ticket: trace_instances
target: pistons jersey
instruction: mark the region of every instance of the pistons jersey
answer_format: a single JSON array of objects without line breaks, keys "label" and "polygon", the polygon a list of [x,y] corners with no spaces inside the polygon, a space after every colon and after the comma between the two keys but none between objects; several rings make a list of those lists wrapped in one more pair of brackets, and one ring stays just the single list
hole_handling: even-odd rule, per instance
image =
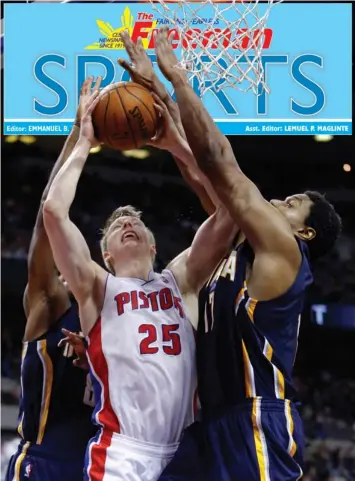
[{"label": "pistons jersey", "polygon": [[194,406],[197,382],[196,375],[195,344],[193,328],[185,313],[182,297],[173,275],[170,270],[165,270],[160,274],[151,272],[148,279],[118,277],[108,274],[103,307],[100,316],[88,336],[88,356],[94,389],[96,404],[93,416],[95,423],[107,433],[118,434],[147,443],[164,446],[179,442],[183,429],[194,421]]}]

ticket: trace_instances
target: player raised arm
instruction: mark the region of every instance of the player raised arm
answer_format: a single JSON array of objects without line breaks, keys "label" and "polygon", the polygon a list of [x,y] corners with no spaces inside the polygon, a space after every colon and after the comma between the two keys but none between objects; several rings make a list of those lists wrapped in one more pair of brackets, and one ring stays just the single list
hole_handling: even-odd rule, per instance
[{"label": "player raised arm", "polygon": [[[78,302],[82,312],[83,307],[90,300],[98,282],[106,279],[106,272],[91,259],[90,252],[85,240],[79,230],[69,218],[69,209],[74,199],[78,182],[83,169],[88,157],[90,149],[95,142],[93,125],[92,124],[91,115],[98,101],[98,92],[93,92],[86,106],[86,110],[81,121],[80,135],[77,143],[67,162],[63,165],[50,187],[48,195],[43,207],[44,222],[57,267],[63,275]],[[94,322],[96,318],[95,308],[93,307],[90,322]],[[82,325],[85,335],[89,330],[88,325]]]},{"label": "player raised arm", "polygon": [[[143,47],[140,36],[135,44],[130,38],[128,32],[123,31],[120,35],[132,63],[128,63],[125,59],[118,59],[118,64],[128,71],[133,81],[154,92],[155,96],[155,101],[162,107],[157,109],[164,118],[157,136],[149,143],[157,148],[169,150],[172,154],[179,169],[187,185],[197,194],[204,209],[210,215],[215,211],[216,201],[219,203],[208,180],[203,176],[192,156],[194,165],[191,167],[191,152],[186,141],[184,145],[179,142],[175,142],[178,134],[184,139],[186,139],[180,116],[179,109],[154,71],[152,64]],[[179,152],[172,152],[168,147],[175,144],[179,146]],[[166,111],[170,114],[168,117]]]},{"label": "player raised arm", "polygon": [[[24,339],[29,340],[42,335],[49,327],[51,322],[55,321],[63,314],[70,304],[68,295],[63,283],[59,280],[47,234],[43,222],[43,206],[54,178],[73,150],[79,137],[80,121],[84,111],[85,105],[90,95],[93,78],[89,77],[83,84],[81,91],[75,123],[53,168],[46,187],[42,195],[41,202],[31,240],[28,256],[28,282],[24,294],[24,307],[27,321]],[[101,77],[97,77],[94,90],[98,90],[101,82]]]},{"label": "player raised arm", "polygon": [[[173,156],[185,181],[196,194],[199,198],[202,205],[207,214],[211,215],[221,203],[210,182],[199,168],[184,135],[180,135],[180,130],[174,120],[171,112],[176,110],[177,107],[173,100],[164,103],[154,92],[153,95],[155,102],[154,106],[159,113],[161,120],[160,127],[155,137],[151,140],[150,144],[160,149],[169,151]],[[176,112],[175,118],[179,117],[179,112]]]},{"label": "player raised arm", "polygon": [[254,249],[254,253],[272,253],[277,259],[290,265],[292,270],[298,269],[301,257],[298,246],[288,221],[268,202],[264,199],[255,184],[246,177],[238,165],[228,140],[219,130],[188,82],[184,71],[176,67],[178,62],[171,45],[167,29],[163,28],[156,34],[155,42],[158,64],[163,74],[173,84],[183,124],[187,139],[198,165],[208,178],[217,194],[241,229]]},{"label": "player raised arm", "polygon": [[[199,229],[190,248],[184,251],[172,261],[168,267],[174,274],[185,301],[185,306],[187,301],[191,321],[197,321],[197,316],[190,311],[194,311],[198,292],[209,278],[218,263],[230,248],[238,232],[238,228],[228,212],[218,199],[208,179],[203,179],[204,184],[208,193],[215,203],[215,211]],[[155,96],[156,108],[162,116],[164,128],[162,136],[158,143],[158,148],[164,148],[179,158],[180,162],[184,164],[191,174],[205,178],[199,170],[188,143],[180,136],[170,115],[168,108],[160,99]],[[194,322],[194,327],[198,326]]]}]

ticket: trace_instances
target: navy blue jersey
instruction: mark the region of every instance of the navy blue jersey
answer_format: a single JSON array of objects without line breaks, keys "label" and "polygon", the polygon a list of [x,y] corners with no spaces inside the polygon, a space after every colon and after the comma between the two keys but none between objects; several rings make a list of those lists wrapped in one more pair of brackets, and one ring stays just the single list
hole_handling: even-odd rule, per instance
[{"label": "navy blue jersey", "polygon": [[39,453],[57,458],[71,458],[77,456],[84,460],[85,449],[89,439],[96,433],[91,421],[91,417],[94,403],[92,386],[88,372],[73,366],[73,359],[75,355],[72,346],[58,347],[58,342],[64,337],[61,331],[62,327],[74,332],[80,332],[80,325],[76,303],[72,304],[59,320],[52,326],[48,332],[36,340],[23,343],[23,348],[21,374],[21,388],[20,410],[18,431],[21,436],[28,446],[27,452],[32,454]]},{"label": "navy blue jersey", "polygon": [[203,416],[213,416],[249,398],[263,397],[271,399],[294,399],[295,392],[292,386],[291,375],[296,353],[300,316],[303,307],[306,287],[313,281],[308,260],[308,249],[305,242],[297,240],[302,256],[302,261],[296,280],[286,293],[272,301],[257,301],[249,296],[246,281],[247,267],[251,265],[254,257],[250,245],[245,241],[231,251],[229,256],[224,259],[201,292],[199,302],[199,323],[197,337],[197,357],[199,392]]}]

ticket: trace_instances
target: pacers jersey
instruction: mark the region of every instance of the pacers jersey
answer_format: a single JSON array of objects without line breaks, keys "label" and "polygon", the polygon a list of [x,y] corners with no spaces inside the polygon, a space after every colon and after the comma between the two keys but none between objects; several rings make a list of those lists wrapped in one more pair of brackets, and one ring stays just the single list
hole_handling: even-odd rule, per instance
[{"label": "pacers jersey", "polygon": [[194,397],[196,389],[195,343],[192,326],[185,314],[181,295],[172,273],[165,269],[161,275],[151,272],[148,281],[135,278],[114,277],[110,273],[107,278],[104,304],[99,318],[88,335],[88,355],[93,381],[96,403],[93,420],[108,433],[115,433],[147,443],[158,445],[169,445],[179,442],[183,429],[193,422],[194,410]]},{"label": "pacers jersey", "polygon": [[273,399],[293,399],[295,393],[291,383],[291,374],[296,354],[300,317],[303,306],[306,288],[313,281],[308,260],[308,249],[305,242],[297,240],[302,256],[302,262],[297,276],[293,284],[285,294],[273,300],[267,301],[257,301],[249,296],[246,280],[247,266],[253,263],[253,253],[249,244],[245,241],[231,251],[229,256],[223,260],[201,292],[199,301],[199,321],[197,339],[197,357],[199,393],[203,414],[209,416],[250,398],[263,397]]},{"label": "pacers jersey", "polygon": [[65,459],[80,456],[84,460],[85,448],[90,438],[95,434],[96,430],[90,421],[93,409],[93,391],[89,373],[73,365],[74,353],[70,346],[58,347],[58,342],[64,337],[61,331],[62,327],[74,332],[80,332],[80,324],[76,304],[72,304],[59,320],[51,327],[47,333],[36,340],[23,343],[23,347],[21,371],[21,388],[20,411],[18,431],[23,439],[22,444],[26,444],[26,454],[36,453]]}]

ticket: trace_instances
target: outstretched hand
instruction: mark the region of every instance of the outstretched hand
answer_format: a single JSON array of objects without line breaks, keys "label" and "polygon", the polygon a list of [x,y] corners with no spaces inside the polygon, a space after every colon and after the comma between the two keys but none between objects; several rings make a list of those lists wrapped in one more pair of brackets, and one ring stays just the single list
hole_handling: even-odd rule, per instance
[{"label": "outstretched hand", "polygon": [[81,89],[80,94],[79,103],[76,115],[75,124],[80,128],[80,122],[84,114],[87,102],[90,98],[91,94],[100,90],[102,80],[101,76],[97,77],[94,87],[92,88],[94,77],[91,76],[84,81]]},{"label": "outstretched hand", "polygon": [[83,116],[82,115],[80,126],[80,138],[84,138],[90,142],[91,146],[94,146],[99,144],[95,137],[94,133],[94,129],[92,121],[92,114],[96,106],[99,101],[99,91],[94,91],[89,97],[85,105]]},{"label": "outstretched hand", "polygon": [[119,65],[129,72],[132,80],[146,88],[155,92],[162,98],[168,95],[164,86],[159,80],[154,71],[153,66],[143,46],[141,37],[138,37],[136,44],[133,42],[129,35],[128,31],[122,31],[120,34],[121,39],[129,56],[131,63],[121,58],[117,60]]},{"label": "outstretched hand", "polygon": [[155,47],[157,58],[158,65],[161,71],[166,78],[168,80],[173,83],[180,80],[185,81],[187,80],[186,73],[182,69],[178,67],[178,60],[174,52],[172,45],[172,39],[175,33],[168,34],[169,30],[166,26],[158,30],[158,32],[154,31]]},{"label": "outstretched hand", "polygon": [[177,148],[184,140],[180,133],[178,128],[167,106],[159,97],[159,96],[153,93],[154,102],[154,106],[159,115],[160,115],[158,131],[148,144],[152,145],[160,149],[167,150],[173,153]]},{"label": "outstretched hand", "polygon": [[68,344],[73,347],[75,353],[77,357],[73,362],[75,366],[85,370],[89,370],[89,366],[86,354],[86,350],[84,341],[84,337],[78,334],[72,332],[62,328],[62,332],[66,337],[60,340],[58,344],[58,348],[64,346]]}]

